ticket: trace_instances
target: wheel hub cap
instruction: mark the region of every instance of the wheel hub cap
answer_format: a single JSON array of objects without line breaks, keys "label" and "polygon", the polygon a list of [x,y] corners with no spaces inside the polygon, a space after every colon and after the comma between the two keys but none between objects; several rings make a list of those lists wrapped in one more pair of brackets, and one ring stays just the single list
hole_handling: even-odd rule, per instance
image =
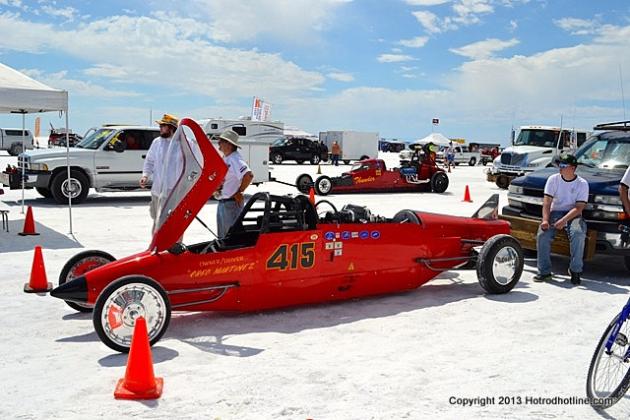
[{"label": "wheel hub cap", "polygon": [[494,259],[492,269],[495,280],[502,285],[506,285],[511,282],[516,272],[516,268],[518,259],[518,255],[515,249],[511,247],[505,247],[498,251]]}]

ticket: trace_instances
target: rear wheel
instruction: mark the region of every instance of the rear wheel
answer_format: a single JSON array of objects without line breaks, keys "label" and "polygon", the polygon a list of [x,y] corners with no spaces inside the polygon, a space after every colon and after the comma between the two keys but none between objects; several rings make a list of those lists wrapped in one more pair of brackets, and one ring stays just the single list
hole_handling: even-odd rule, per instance
[{"label": "rear wheel", "polygon": [[325,176],[320,176],[315,182],[315,189],[318,195],[322,195],[324,196],[329,194],[332,189],[332,183],[331,179],[327,176],[323,175]]},{"label": "rear wheel", "polygon": [[298,176],[296,180],[296,186],[301,193],[308,194],[310,190],[311,187],[313,187],[313,180],[311,176],[307,174],[303,174],[299,176]]},{"label": "rear wheel", "polygon": [[274,164],[280,164],[283,162],[283,158],[281,154],[277,153],[273,155],[271,159]]},{"label": "rear wheel", "polygon": [[346,165],[350,164],[350,160],[343,160],[344,164]]},{"label": "rear wheel", "polygon": [[72,197],[72,203],[78,204],[84,202],[89,192],[89,181],[87,177],[83,172],[76,170],[71,170],[70,176],[70,180],[68,180],[66,171],[62,171],[58,172],[53,179],[51,185],[51,193],[56,202],[60,204],[68,204],[68,198]]},{"label": "rear wheel", "polygon": [[42,197],[47,198],[51,198],[52,196],[52,194],[50,190],[46,188],[40,187],[35,187],[36,190]]},{"label": "rear wheel", "polygon": [[12,144],[8,151],[10,155],[14,156],[18,156],[23,150],[22,145],[18,143],[13,143],[15,144]]},{"label": "rear wheel", "polygon": [[[60,286],[92,270],[115,260],[113,256],[105,252],[96,250],[89,250],[80,253],[71,258],[64,266],[59,276],[59,284]],[[65,301],[70,307],[80,312],[92,312],[92,306],[68,301]]]},{"label": "rear wheel", "polygon": [[510,180],[508,176],[504,175],[498,175],[495,182],[498,187],[502,189],[508,189],[510,182]]},{"label": "rear wheel", "polygon": [[468,166],[475,166],[477,162],[476,158],[475,157],[471,157],[471,159],[470,159],[468,164],[470,165]]},{"label": "rear wheel", "polygon": [[317,164],[319,164],[321,160],[321,158],[320,156],[316,154],[317,155],[313,155],[310,160],[310,163],[314,165]]},{"label": "rear wheel", "polygon": [[130,348],[136,319],[142,317],[146,320],[149,339],[151,345],[155,344],[162,336],[166,330],[170,321],[171,309],[167,294],[157,282],[149,278],[140,276],[127,276],[119,279],[107,286],[100,294],[94,307],[93,322],[96,333],[103,343],[112,349],[121,352],[128,352]]},{"label": "rear wheel", "polygon": [[477,260],[477,273],[478,281],[485,291],[491,294],[501,294],[506,293],[513,289],[520,279],[523,270],[524,260],[520,243],[510,235],[500,234],[492,237],[486,241],[482,247]]},{"label": "rear wheel", "polygon": [[432,175],[430,183],[432,192],[441,193],[445,192],[448,187],[449,183],[448,176],[443,171],[438,171]]}]

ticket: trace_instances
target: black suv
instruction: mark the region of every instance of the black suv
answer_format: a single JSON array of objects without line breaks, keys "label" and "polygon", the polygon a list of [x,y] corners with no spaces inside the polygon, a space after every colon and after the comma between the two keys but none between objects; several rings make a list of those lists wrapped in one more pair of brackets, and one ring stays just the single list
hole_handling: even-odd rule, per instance
[{"label": "black suv", "polygon": [[291,137],[289,138],[279,138],[270,146],[269,155],[270,161],[275,164],[280,164],[286,160],[295,160],[299,165],[309,160],[311,164],[318,164],[322,161],[328,161],[328,150],[326,145],[317,141],[306,138]]}]

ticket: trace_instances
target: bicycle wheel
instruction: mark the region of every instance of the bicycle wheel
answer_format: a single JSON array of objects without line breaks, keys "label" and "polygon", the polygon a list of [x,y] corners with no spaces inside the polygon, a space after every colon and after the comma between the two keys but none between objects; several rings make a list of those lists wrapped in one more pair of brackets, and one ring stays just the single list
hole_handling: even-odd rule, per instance
[{"label": "bicycle wheel", "polygon": [[630,337],[630,322],[624,321],[609,353],[606,348],[606,343],[611,335],[620,315],[617,315],[606,328],[595,351],[590,364],[588,373],[586,391],[592,405],[599,408],[607,408],[618,402],[624,395],[630,386],[630,361],[624,358],[629,346],[628,338]]}]

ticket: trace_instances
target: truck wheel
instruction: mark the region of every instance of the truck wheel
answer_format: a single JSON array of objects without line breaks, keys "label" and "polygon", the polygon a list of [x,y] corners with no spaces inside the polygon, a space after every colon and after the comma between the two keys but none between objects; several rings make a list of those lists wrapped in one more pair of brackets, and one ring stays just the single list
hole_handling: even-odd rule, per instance
[{"label": "truck wheel", "polygon": [[349,165],[350,164],[350,160],[343,160],[343,161],[345,165]]},{"label": "truck wheel", "polygon": [[449,184],[449,179],[445,172],[439,171],[432,175],[430,183],[432,192],[441,193],[445,192]]},{"label": "truck wheel", "polygon": [[365,155],[362,155],[360,158],[361,161],[369,159],[369,156]]},{"label": "truck wheel", "polygon": [[332,189],[332,183],[331,179],[327,176],[324,175],[317,178],[315,182],[315,191],[316,191],[318,195],[322,195],[324,196],[329,194]]},{"label": "truck wheel", "polygon": [[321,157],[318,155],[313,155],[310,160],[310,163],[314,165],[319,164],[321,160]]},{"label": "truck wheel", "polygon": [[475,157],[471,157],[470,161],[469,162],[469,166],[475,166],[477,162],[477,161]]},{"label": "truck wheel", "polygon": [[[92,270],[115,260],[113,256],[105,252],[96,250],[89,250],[80,253],[71,258],[64,266],[59,276],[59,284],[60,286]],[[92,312],[92,306],[68,301],[65,301],[68,306],[80,312]]]},{"label": "truck wheel", "polygon": [[58,172],[53,179],[51,185],[51,193],[56,202],[60,204],[67,204],[70,195],[73,203],[79,204],[86,200],[89,190],[89,182],[87,176],[79,170],[71,170],[70,177],[70,182],[68,182],[66,170]]},{"label": "truck wheel", "polygon": [[485,166],[487,165],[488,161],[487,159],[482,159],[482,165]]},{"label": "truck wheel", "polygon": [[36,191],[43,197],[46,198],[50,198],[52,197],[52,193],[51,192],[49,189],[40,187],[35,187]]},{"label": "truck wheel", "polygon": [[146,320],[149,339],[151,345],[155,344],[162,336],[166,330],[170,321],[171,313],[170,303],[167,295],[162,286],[152,279],[141,276],[127,276],[114,281],[105,288],[98,297],[94,307],[93,322],[96,333],[103,343],[114,350],[125,353],[129,351],[136,319],[141,316]]},{"label": "truck wheel", "polygon": [[496,179],[496,184],[499,188],[504,189],[508,189],[510,182],[510,180],[508,176],[504,175],[498,175]]},{"label": "truck wheel", "polygon": [[486,292],[492,294],[500,294],[510,292],[520,279],[523,270],[524,260],[521,246],[519,242],[510,235],[500,234],[492,237],[485,242],[479,254],[477,261],[477,275],[479,283]]},{"label": "truck wheel", "polygon": [[11,156],[18,156],[23,150],[22,145],[18,143],[13,143],[15,144],[12,144],[8,151]]},{"label": "truck wheel", "polygon": [[273,154],[271,159],[274,164],[280,164],[283,162],[283,158],[281,154],[277,153],[275,154]]},{"label": "truck wheel", "polygon": [[302,174],[296,178],[296,186],[299,191],[304,194],[308,194],[310,192],[310,188],[313,187],[313,180],[311,176],[307,174]]}]

